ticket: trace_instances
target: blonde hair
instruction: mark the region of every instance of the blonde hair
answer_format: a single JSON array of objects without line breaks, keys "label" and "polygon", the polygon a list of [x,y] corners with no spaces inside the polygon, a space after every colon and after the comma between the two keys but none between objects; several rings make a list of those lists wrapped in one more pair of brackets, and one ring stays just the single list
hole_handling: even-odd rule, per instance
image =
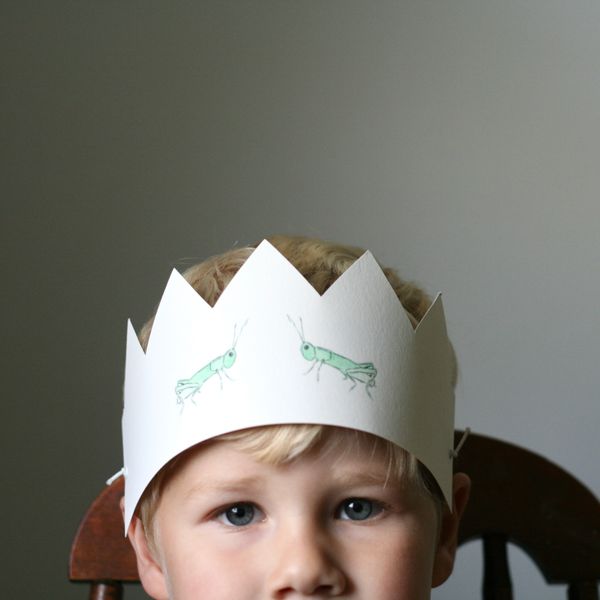
[{"label": "blonde hair", "polygon": [[[261,427],[229,433],[202,444],[208,444],[228,441],[260,462],[275,465],[288,463],[313,451],[324,451],[339,446],[342,438],[347,442],[347,430],[321,425],[293,424]],[[342,273],[364,253],[363,249],[304,237],[274,236],[268,239],[295,267],[320,294],[324,293]],[[184,272],[183,276],[208,304],[214,305],[227,285],[254,250],[255,246],[234,249],[196,264]],[[437,484],[427,469],[411,454],[392,443],[367,433],[355,431],[352,443],[343,446],[350,452],[369,443],[372,453],[384,452],[388,466],[388,474],[393,477],[403,477],[416,482],[442,503],[443,497]],[[194,449],[190,449],[175,458],[162,468],[147,487],[139,503],[139,513],[150,542],[153,538],[152,521],[163,489],[170,477]],[[431,300],[424,291],[412,283],[402,280],[393,269],[383,268],[384,273],[415,327],[431,306]],[[145,324],[140,333],[140,341],[143,347],[147,345],[153,322],[153,317]]]}]

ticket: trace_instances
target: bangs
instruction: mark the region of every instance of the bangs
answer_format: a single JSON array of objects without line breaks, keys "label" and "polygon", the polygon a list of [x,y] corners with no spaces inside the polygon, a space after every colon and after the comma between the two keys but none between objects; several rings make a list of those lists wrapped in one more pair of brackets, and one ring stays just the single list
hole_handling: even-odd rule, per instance
[{"label": "bangs", "polygon": [[383,458],[387,466],[387,479],[406,480],[413,481],[418,479],[419,471],[419,463],[410,453],[396,445],[377,436],[361,431],[332,426],[303,424],[286,424],[260,427],[234,432],[217,437],[213,442],[227,442],[232,444],[234,448],[249,455],[256,461],[276,466],[288,464],[303,457],[315,454],[323,456],[331,452],[340,453],[340,458],[351,458],[353,454],[368,454],[373,458]]}]

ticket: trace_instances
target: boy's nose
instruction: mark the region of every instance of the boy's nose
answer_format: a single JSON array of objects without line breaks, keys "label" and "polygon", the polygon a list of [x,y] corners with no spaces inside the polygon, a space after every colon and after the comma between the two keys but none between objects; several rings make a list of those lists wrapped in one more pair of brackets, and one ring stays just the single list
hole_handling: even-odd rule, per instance
[{"label": "boy's nose", "polygon": [[346,591],[348,583],[341,567],[337,564],[334,550],[328,547],[325,539],[315,529],[307,528],[298,528],[294,535],[290,532],[280,532],[278,543],[274,549],[273,564],[270,580],[271,598],[279,600],[289,600],[299,597],[327,598],[338,596]]}]

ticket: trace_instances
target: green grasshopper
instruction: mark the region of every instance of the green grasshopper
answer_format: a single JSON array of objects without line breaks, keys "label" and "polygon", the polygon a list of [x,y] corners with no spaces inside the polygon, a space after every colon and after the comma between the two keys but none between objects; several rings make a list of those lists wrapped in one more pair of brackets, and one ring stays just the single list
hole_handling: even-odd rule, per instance
[{"label": "green grasshopper", "polygon": [[292,324],[300,337],[301,341],[300,351],[304,359],[313,363],[305,374],[310,373],[317,364],[317,381],[319,380],[320,370],[324,364],[338,370],[344,377],[344,379],[349,379],[353,384],[350,390],[354,389],[358,383],[364,383],[366,393],[372,398],[370,389],[374,387],[377,374],[377,370],[372,362],[359,363],[325,348],[318,346],[306,341],[303,329],[302,319],[299,317],[300,329],[288,314],[287,315],[288,319]]},{"label": "green grasshopper", "polygon": [[195,394],[199,393],[204,383],[216,374],[219,377],[221,390],[223,386],[222,375],[225,375],[229,380],[233,380],[229,376],[226,371],[234,365],[237,357],[236,346],[240,336],[247,322],[247,320],[242,326],[236,336],[236,330],[237,326],[234,326],[234,333],[232,346],[223,354],[211,360],[189,378],[178,380],[176,386],[175,390],[177,398],[177,403],[183,407],[185,399],[190,399],[195,404],[193,397]]}]

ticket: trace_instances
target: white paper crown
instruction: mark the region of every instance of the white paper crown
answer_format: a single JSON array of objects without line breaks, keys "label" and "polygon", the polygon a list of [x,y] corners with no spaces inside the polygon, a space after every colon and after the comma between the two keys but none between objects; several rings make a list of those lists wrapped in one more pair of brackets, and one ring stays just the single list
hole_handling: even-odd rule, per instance
[{"label": "white paper crown", "polygon": [[256,426],[290,423],[326,424],[369,432],[397,444],[415,455],[432,472],[451,507],[451,494],[454,405],[452,352],[447,337],[440,295],[415,329],[374,257],[367,251],[321,296],[291,264],[265,240],[253,252],[211,308],[177,271],[172,272],[159,306],[145,354],[130,321],[128,325],[123,422],[125,493],[125,532],[145,486],[169,460],[191,446],[224,433]]}]

